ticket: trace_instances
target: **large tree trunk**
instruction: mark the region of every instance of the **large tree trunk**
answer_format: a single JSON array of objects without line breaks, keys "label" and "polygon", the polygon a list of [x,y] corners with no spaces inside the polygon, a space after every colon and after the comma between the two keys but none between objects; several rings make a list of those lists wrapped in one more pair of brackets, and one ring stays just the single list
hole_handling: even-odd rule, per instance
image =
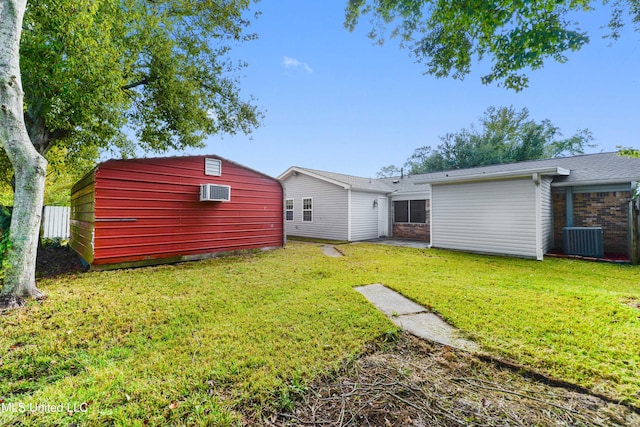
[{"label": "large tree trunk", "polygon": [[44,186],[47,162],[35,149],[26,130],[24,119],[23,94],[20,74],[19,49],[22,21],[26,6],[26,0],[0,0],[0,71],[0,142],[13,166],[16,182],[14,205],[10,230],[10,247],[7,255],[9,263],[0,295],[0,308],[11,308],[21,305],[26,297],[40,298],[44,296],[35,286],[35,267],[44,192]]}]

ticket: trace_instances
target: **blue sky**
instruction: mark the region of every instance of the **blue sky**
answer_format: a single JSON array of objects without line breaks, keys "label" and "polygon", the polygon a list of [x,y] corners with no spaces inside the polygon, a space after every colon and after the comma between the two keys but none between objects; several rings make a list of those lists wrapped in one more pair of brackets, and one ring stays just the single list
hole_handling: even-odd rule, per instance
[{"label": "blue sky", "polygon": [[439,137],[468,127],[478,119],[489,106],[513,106],[517,109],[527,107],[534,120],[550,119],[568,137],[580,129],[588,128],[593,134],[597,147],[588,152],[614,151],[617,145],[640,147],[640,33],[628,28],[614,45],[600,37],[606,31],[599,28],[609,20],[606,11],[579,15],[581,27],[590,31],[591,42],[580,51],[568,54],[569,61],[564,64],[550,62],[542,69],[529,72],[530,87],[518,93],[495,86],[485,86],[480,83],[481,70],[478,66],[464,81],[437,78],[423,74],[424,68],[393,40],[380,47],[365,36],[368,28],[366,18],[355,32],[349,33],[343,25],[346,0],[279,0],[258,2],[255,7],[263,13],[250,27],[260,38],[234,49],[234,55],[248,62],[249,66],[242,71],[241,86],[243,96],[253,95],[266,115],[263,126],[248,136],[242,135],[208,138],[206,149],[189,151],[184,154],[217,154],[273,176],[278,175],[293,165],[374,178],[379,168],[392,164],[401,167],[416,148],[427,145],[435,147],[440,143]]}]

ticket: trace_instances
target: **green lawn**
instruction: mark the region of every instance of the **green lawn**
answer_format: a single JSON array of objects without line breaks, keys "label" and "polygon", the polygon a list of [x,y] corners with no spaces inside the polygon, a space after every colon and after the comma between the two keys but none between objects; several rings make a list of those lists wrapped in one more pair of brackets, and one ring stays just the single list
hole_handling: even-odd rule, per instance
[{"label": "green lawn", "polygon": [[361,274],[363,283],[375,280],[386,285],[438,313],[492,353],[514,359],[518,362],[560,378],[636,405],[640,404],[640,310],[633,306],[640,302],[640,271],[638,267],[549,258],[542,262],[502,257],[482,256],[455,252],[431,250],[418,251],[409,249],[365,246],[349,246],[340,248],[349,258],[350,267],[367,273]]},{"label": "green lawn", "polygon": [[[341,360],[359,355],[368,343],[394,336],[394,326],[351,287],[371,283],[383,283],[432,308],[492,352],[594,390],[638,404],[640,400],[640,311],[625,302],[640,299],[639,272],[638,268],[553,259],[541,262],[429,250],[420,250],[363,244],[341,246],[344,258],[328,258],[313,244],[290,243],[286,249],[241,257],[232,257],[182,265],[86,274],[39,283],[50,298],[43,303],[31,302],[27,308],[0,317],[0,424],[69,426],[73,422],[83,425],[236,425],[242,412],[265,412],[289,406],[315,376],[335,369]],[[53,413],[35,405],[75,405],[77,413]]]}]

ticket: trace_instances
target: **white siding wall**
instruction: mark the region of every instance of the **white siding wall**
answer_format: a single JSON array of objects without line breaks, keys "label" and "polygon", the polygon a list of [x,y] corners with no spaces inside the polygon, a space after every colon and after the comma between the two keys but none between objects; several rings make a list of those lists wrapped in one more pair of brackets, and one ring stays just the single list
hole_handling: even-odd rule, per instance
[{"label": "white siding wall", "polygon": [[551,192],[551,187],[552,177],[544,176],[541,180],[540,188],[541,194],[541,198],[542,240],[543,238],[542,245],[543,253],[545,253],[554,247],[553,211]]},{"label": "white siding wall", "polygon": [[352,217],[351,228],[351,236],[349,240],[354,241],[372,239],[378,237],[378,210],[380,206],[374,207],[374,201],[378,201],[380,194],[352,191],[351,200],[351,213]]},{"label": "white siding wall", "polygon": [[437,247],[487,253],[504,254],[536,258],[536,187],[531,178],[510,180],[439,185],[432,185],[432,214],[431,237],[433,246]]},{"label": "white siding wall", "polygon": [[[286,199],[294,199],[294,221],[285,221],[285,233],[288,235],[317,238],[341,240],[348,240],[348,190],[335,185],[300,173],[296,176],[291,176],[283,182]],[[313,222],[302,222],[302,198],[313,197]]]}]

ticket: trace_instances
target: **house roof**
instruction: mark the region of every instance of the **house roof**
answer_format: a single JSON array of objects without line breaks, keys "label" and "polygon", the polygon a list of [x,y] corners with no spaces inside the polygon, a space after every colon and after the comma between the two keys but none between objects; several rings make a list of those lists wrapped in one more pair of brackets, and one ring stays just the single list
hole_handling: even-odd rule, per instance
[{"label": "house roof", "polygon": [[418,181],[424,181],[423,175],[405,175],[401,177],[380,178],[379,181],[383,182],[393,188],[394,191],[398,193],[421,192],[430,192],[430,183],[418,183]]},{"label": "house roof", "polygon": [[340,186],[346,189],[350,189],[370,192],[387,193],[391,193],[394,189],[385,183],[378,179],[366,178],[343,174],[293,166],[279,176],[278,179],[283,180],[296,173],[302,173]]},{"label": "house roof", "polygon": [[640,181],[640,159],[621,156],[616,153],[600,153],[568,157],[547,159],[429,173],[377,179],[366,178],[294,166],[290,168],[277,178],[282,181],[295,173],[303,173],[347,189],[351,189],[389,194],[416,193],[429,192],[431,184],[479,180],[502,179],[535,174],[555,176],[552,185],[556,187],[619,184]]},{"label": "house roof", "polygon": [[626,183],[640,180],[640,159],[621,156],[616,153],[599,153],[561,158],[557,158],[488,166],[415,175],[414,180],[418,183],[441,183],[450,181],[459,181],[462,177],[470,178],[485,179],[502,174],[506,176],[526,172],[546,171],[556,168],[561,171],[568,170],[568,175],[560,174],[554,178],[553,186],[593,185]]}]

